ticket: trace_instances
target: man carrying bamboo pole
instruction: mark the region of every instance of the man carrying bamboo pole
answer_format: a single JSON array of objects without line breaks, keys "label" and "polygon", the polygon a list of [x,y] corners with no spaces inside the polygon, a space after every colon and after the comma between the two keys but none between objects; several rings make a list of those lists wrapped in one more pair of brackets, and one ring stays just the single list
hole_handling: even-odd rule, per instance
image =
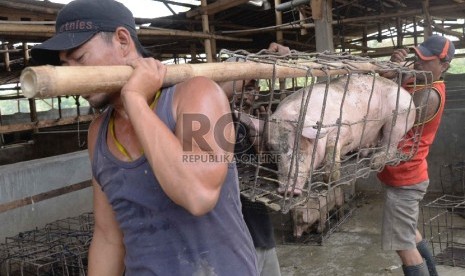
[{"label": "man carrying bamboo pole", "polygon": [[113,0],[76,0],[65,6],[58,15],[56,22],[56,35],[42,44],[32,48],[32,58],[39,64],[60,64],[70,66],[103,65],[129,65],[135,69],[120,93],[106,94],[96,94],[85,96],[93,107],[109,106],[89,127],[88,142],[93,175],[95,229],[89,255],[89,275],[137,275],[257,275],[256,257],[252,241],[241,214],[236,166],[228,161],[232,160],[235,134],[227,98],[217,84],[207,78],[197,77],[162,90],[161,86],[166,70],[162,63],[151,58],[143,58],[132,14],[125,6]]}]

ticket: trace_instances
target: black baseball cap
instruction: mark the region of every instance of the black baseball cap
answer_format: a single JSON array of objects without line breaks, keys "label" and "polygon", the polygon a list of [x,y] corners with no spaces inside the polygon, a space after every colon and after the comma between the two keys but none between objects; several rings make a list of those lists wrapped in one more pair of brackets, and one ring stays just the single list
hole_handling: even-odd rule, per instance
[{"label": "black baseball cap", "polygon": [[31,50],[32,62],[37,65],[51,64],[52,65],[59,65],[60,61],[58,55],[59,51],[68,50],[78,47],[90,40],[93,36],[99,32],[112,32],[121,26],[126,28],[130,33],[133,38],[137,41],[137,34],[135,24],[135,20],[131,11],[121,3],[114,0],[75,0],[64,6],[59,12],[57,16],[55,28],[55,35],[41,44],[34,46]]},{"label": "black baseball cap", "polygon": [[450,40],[443,36],[433,35],[426,40],[418,46],[414,47],[413,48],[418,56],[423,60],[432,60],[437,57],[441,60],[446,61],[451,61],[454,56],[455,52],[455,46]]}]

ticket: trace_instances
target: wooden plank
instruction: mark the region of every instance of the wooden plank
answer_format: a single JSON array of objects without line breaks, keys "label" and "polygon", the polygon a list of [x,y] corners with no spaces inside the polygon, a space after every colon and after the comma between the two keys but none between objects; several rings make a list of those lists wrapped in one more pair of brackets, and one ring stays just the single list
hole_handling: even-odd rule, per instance
[{"label": "wooden plank", "polygon": [[222,11],[248,2],[250,0],[219,0],[205,7],[202,7],[186,12],[186,17],[189,18],[195,17],[204,14],[210,15],[214,15],[214,14]]},{"label": "wooden plank", "polygon": [[82,182],[63,187],[38,194],[9,202],[0,204],[0,213],[15,209],[36,203],[53,198],[73,192],[81,190],[92,186],[91,180],[87,180]]},{"label": "wooden plank", "polygon": [[[55,33],[55,27],[51,25],[23,24],[8,23],[0,22],[0,33],[1,37],[10,38],[8,37],[30,39],[31,37],[40,38],[41,41],[52,37]],[[208,34],[210,33],[193,32],[170,29],[165,29],[146,27],[137,30],[139,39],[143,42],[146,38],[152,38],[155,36],[178,37],[199,38],[207,39],[206,38],[229,41],[253,42],[253,39],[248,39],[218,35]]]},{"label": "wooden plank", "polygon": [[27,3],[22,3],[19,1],[4,0],[0,0],[0,7],[15,9],[23,11],[26,11],[36,13],[40,13],[52,15],[56,15],[58,12],[64,5],[60,4],[52,3],[47,3],[48,5],[52,5],[55,7],[47,7],[43,5],[36,5],[42,2],[35,1]]},{"label": "wooden plank", "polygon": [[44,120],[36,122],[24,123],[20,124],[4,125],[0,125],[0,134],[13,133],[11,132],[25,131],[49,127],[67,125],[72,124],[80,122],[91,122],[96,115],[82,115],[77,117],[66,118],[53,120]]},{"label": "wooden plank", "polygon": [[[390,19],[394,17],[404,17],[419,16],[423,16],[423,9],[414,9],[406,11],[391,13],[386,13],[378,15],[372,16],[367,16],[351,18],[346,18],[338,20],[334,20],[330,23],[333,25],[346,24],[360,22],[377,22],[386,19]],[[304,28],[315,28],[315,23],[295,24],[290,24],[286,23],[281,26],[272,26],[245,30],[223,31],[218,33],[224,34],[228,34],[247,35],[257,33],[269,32],[273,32],[277,30],[290,30]],[[465,2],[463,3],[453,4],[429,7],[430,14],[443,13],[445,12],[461,10],[465,8]]]},{"label": "wooden plank", "polygon": [[169,4],[179,6],[191,8],[195,8],[198,6],[196,5],[186,3],[176,2],[177,1],[161,0],[155,0],[153,1],[161,2],[165,4]]}]

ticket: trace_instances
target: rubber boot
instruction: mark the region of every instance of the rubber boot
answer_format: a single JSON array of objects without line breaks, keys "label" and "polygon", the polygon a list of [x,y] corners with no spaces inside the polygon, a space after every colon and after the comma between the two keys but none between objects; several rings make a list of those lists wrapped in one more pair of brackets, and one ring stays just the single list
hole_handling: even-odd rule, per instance
[{"label": "rubber boot", "polygon": [[419,242],[416,246],[417,249],[426,262],[430,276],[438,276],[438,274],[436,268],[436,264],[433,256],[432,255],[431,251],[429,250],[428,243],[424,238],[423,240]]},{"label": "rubber boot", "polygon": [[427,267],[424,261],[422,264],[417,265],[407,266],[403,265],[402,268],[405,276],[428,276],[430,275]]}]

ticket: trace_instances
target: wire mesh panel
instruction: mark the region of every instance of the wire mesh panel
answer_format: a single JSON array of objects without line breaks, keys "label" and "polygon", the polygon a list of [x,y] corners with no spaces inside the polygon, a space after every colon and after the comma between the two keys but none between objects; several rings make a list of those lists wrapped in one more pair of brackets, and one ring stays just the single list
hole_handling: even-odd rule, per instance
[{"label": "wire mesh panel", "polygon": [[87,267],[87,257],[93,230],[94,220],[92,213],[86,213],[76,217],[68,218],[56,221],[48,224],[42,229],[37,229],[20,233],[15,236],[6,238],[5,243],[0,245],[1,253],[0,265],[6,275],[52,275],[81,276],[86,275]]},{"label": "wire mesh panel", "polygon": [[465,267],[465,170],[465,161],[450,164],[446,164],[440,167],[440,177],[443,195],[432,201],[422,206],[424,237],[430,241],[435,258],[438,263],[447,265]]},{"label": "wire mesh panel", "polygon": [[440,167],[440,177],[442,190],[443,194],[460,195],[465,197],[465,161],[461,161],[453,164],[446,164]]},{"label": "wire mesh panel", "polygon": [[461,196],[447,195],[443,195],[422,207],[423,223],[423,236],[431,243],[433,254],[438,264],[465,267],[465,221],[464,217],[465,211],[465,197]]},{"label": "wire mesh panel", "polygon": [[[254,87],[247,86],[248,80],[237,84],[231,103],[236,115],[247,129],[259,154],[253,155],[244,155],[236,161],[242,174],[241,185],[243,194],[255,200],[263,201],[271,207],[285,213],[295,207],[308,201],[316,189],[323,187],[327,190],[382,169],[385,164],[396,164],[411,157],[418,146],[418,137],[422,130],[421,125],[412,129],[416,116],[422,116],[414,109],[421,110],[414,105],[412,96],[399,85],[407,75],[413,76],[426,73],[411,70],[396,64],[348,55],[324,54],[313,54],[294,52],[285,57],[264,53],[253,54],[241,52],[228,52],[229,56],[250,62],[273,63],[277,68],[284,66],[305,71],[305,77],[288,78],[284,80],[275,78],[256,80]],[[395,82],[379,76],[374,69],[360,69],[360,63],[368,63],[377,66],[378,71],[395,70],[401,78]],[[403,136],[412,128],[408,141]],[[315,69],[324,74],[316,77]]]},{"label": "wire mesh panel", "polygon": [[[386,164],[395,165],[412,157],[418,146],[418,138],[421,134],[431,88],[431,84],[421,86],[413,82],[408,93],[401,84],[414,77],[425,79],[431,78],[430,73],[415,71],[398,64],[344,54],[331,54],[325,53],[313,54],[291,51],[290,55],[282,56],[264,51],[254,54],[243,51],[230,52],[225,50],[221,53],[229,60],[274,64],[273,76],[269,79],[244,80],[235,83],[231,103],[234,114],[240,124],[236,129],[243,128],[246,135],[239,136],[239,143],[245,140],[251,140],[249,147],[236,157],[240,177],[241,193],[252,201],[259,201],[276,211],[287,214],[290,210],[296,239],[300,236],[299,223],[304,221],[305,233],[311,224],[320,229],[330,221],[324,215],[316,219],[308,219],[317,213],[322,214],[332,213],[337,206],[329,195],[337,194],[340,187],[354,182],[357,178],[367,177],[370,173],[380,171]],[[277,77],[282,67],[291,68],[298,71],[297,76],[284,79]],[[395,81],[382,77],[378,73],[385,75],[387,71],[398,77]]]},{"label": "wire mesh panel", "polygon": [[278,220],[275,227],[276,236],[281,238],[281,244],[288,244],[313,245],[323,245],[326,240],[345,222],[349,219],[356,207],[356,195],[344,190],[349,186],[344,185],[328,191],[319,193],[313,193],[309,200],[304,204],[296,206],[289,213],[285,214],[280,213],[276,215]]}]

